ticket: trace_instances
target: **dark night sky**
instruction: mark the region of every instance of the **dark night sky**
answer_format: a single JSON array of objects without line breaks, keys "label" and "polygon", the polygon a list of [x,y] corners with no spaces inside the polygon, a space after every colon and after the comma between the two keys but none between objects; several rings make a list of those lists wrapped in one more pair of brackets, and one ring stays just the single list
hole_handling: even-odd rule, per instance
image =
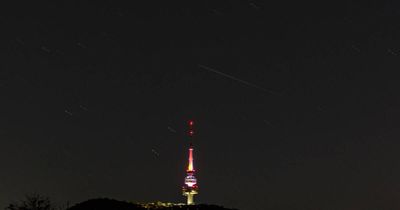
[{"label": "dark night sky", "polygon": [[[36,192],[48,195],[60,202],[69,200],[73,203],[97,197],[105,197],[133,201],[163,201],[184,202],[180,189],[185,173],[188,140],[185,133],[187,119],[196,120],[195,158],[201,194],[195,198],[202,203],[213,203],[244,210],[281,209],[400,209],[400,142],[400,106],[398,72],[400,68],[400,4],[395,1],[375,3],[300,3],[235,0],[198,1],[173,1],[122,4],[114,1],[91,4],[80,2],[2,6],[7,11],[0,14],[0,117],[0,206],[21,198],[25,193]],[[260,88],[253,87],[200,67],[202,65],[250,83]]]}]

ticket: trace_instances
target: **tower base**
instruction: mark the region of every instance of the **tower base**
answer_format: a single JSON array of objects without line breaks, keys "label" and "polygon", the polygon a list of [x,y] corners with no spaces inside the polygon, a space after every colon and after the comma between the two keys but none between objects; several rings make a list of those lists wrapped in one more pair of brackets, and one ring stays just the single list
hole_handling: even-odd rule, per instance
[{"label": "tower base", "polygon": [[196,204],[194,202],[194,195],[198,194],[197,190],[191,189],[184,189],[183,194],[183,195],[187,197],[187,205],[192,205]]},{"label": "tower base", "polygon": [[187,205],[194,205],[194,194],[189,193],[188,195],[187,193]]}]

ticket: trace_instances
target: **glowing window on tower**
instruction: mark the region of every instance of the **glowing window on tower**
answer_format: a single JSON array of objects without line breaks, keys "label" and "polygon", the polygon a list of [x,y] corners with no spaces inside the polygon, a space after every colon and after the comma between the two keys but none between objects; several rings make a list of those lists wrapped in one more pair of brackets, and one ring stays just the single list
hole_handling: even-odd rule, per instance
[{"label": "glowing window on tower", "polygon": [[194,186],[195,184],[196,186],[197,180],[194,176],[187,176],[185,179],[185,184],[189,186],[190,187]]}]

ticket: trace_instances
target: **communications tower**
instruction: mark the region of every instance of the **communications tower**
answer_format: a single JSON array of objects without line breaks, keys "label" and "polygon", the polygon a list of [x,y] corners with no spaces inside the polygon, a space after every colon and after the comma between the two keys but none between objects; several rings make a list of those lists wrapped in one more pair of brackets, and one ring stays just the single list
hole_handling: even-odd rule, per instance
[{"label": "communications tower", "polygon": [[[191,142],[189,148],[189,153],[188,166],[186,172],[187,174],[185,178],[184,185],[182,188],[183,194],[183,195],[187,197],[187,205],[194,205],[194,195],[198,194],[198,191],[197,180],[195,177],[195,171],[193,163],[193,146]],[[189,136],[191,140],[194,134],[193,127],[194,123],[191,119],[191,121],[189,121]]]}]

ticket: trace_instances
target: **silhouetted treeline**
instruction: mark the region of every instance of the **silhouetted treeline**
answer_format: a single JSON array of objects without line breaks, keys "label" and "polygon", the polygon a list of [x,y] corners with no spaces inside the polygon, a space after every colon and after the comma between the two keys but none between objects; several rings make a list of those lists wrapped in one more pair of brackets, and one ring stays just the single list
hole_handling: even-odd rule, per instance
[{"label": "silhouetted treeline", "polygon": [[8,205],[5,209],[6,210],[57,210],[57,208],[51,201],[49,197],[33,193],[34,194],[30,194],[26,195],[24,199],[17,202],[14,202]]}]

